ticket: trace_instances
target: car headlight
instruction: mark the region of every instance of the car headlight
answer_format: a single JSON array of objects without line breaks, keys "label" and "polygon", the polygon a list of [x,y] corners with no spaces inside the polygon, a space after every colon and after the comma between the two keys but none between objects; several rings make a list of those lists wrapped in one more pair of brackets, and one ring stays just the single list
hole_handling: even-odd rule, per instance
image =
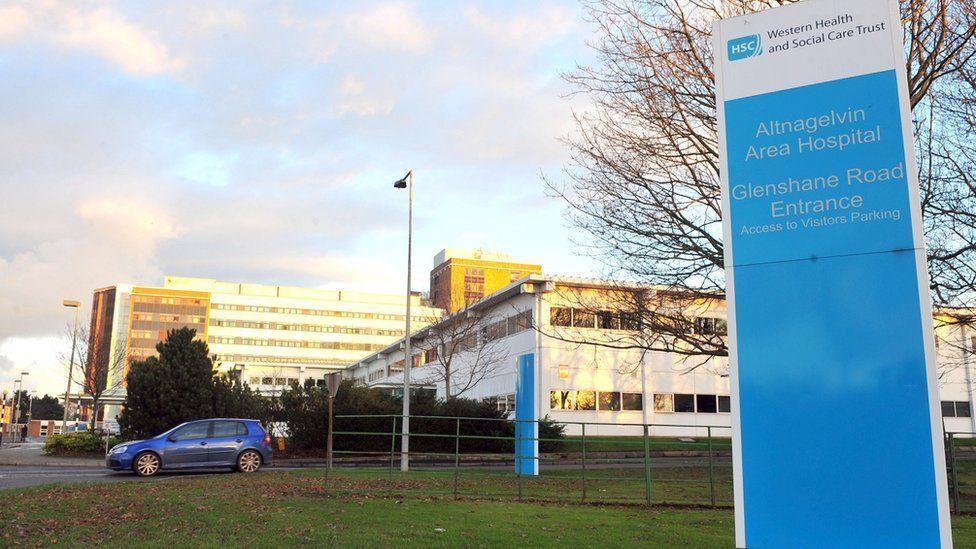
[{"label": "car headlight", "polygon": [[121,445],[115,447],[111,449],[110,454],[119,454],[123,453],[128,449],[128,445]]}]

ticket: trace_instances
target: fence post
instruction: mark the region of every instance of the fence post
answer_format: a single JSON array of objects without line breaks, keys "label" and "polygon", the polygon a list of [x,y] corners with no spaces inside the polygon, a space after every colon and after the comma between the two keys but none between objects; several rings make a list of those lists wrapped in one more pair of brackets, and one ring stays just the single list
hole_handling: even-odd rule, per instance
[{"label": "fence post", "polygon": [[395,446],[397,427],[397,416],[393,416],[393,425],[391,433],[390,461],[389,470],[389,478],[390,482],[389,485],[391,496],[393,493],[394,477]]},{"label": "fence post", "polygon": [[643,424],[643,447],[644,453],[643,457],[644,463],[645,491],[645,497],[647,505],[650,506],[652,502],[651,485],[651,473],[649,447],[649,437],[648,424]]},{"label": "fence post", "polygon": [[455,463],[454,486],[454,498],[457,499],[458,495],[459,469],[459,454],[460,416],[456,420],[455,452]]},{"label": "fence post", "polygon": [[711,426],[707,427],[708,447],[708,467],[709,477],[710,499],[711,504],[714,508],[716,504],[715,491],[713,467],[712,435]]},{"label": "fence post", "polygon": [[947,433],[948,441],[948,451],[950,466],[950,475],[952,483],[952,492],[953,504],[952,509],[957,515],[959,512],[959,497],[957,476],[954,449],[954,433]]},{"label": "fence post", "polygon": [[521,446],[522,428],[520,428],[520,420],[516,418],[515,423],[515,470],[517,478],[518,494],[518,501],[522,502],[522,480],[524,463],[521,460]]},{"label": "fence post", "polygon": [[581,465],[581,479],[582,487],[581,501],[586,502],[586,425],[584,422],[581,426],[581,446],[582,450]]}]

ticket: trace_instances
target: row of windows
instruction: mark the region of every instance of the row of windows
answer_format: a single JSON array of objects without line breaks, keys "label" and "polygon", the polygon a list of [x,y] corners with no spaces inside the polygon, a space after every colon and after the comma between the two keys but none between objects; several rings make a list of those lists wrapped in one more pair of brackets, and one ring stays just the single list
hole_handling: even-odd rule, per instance
[{"label": "row of windows", "polygon": [[139,313],[174,314],[195,314],[205,316],[208,308],[204,305],[178,304],[164,304],[149,302],[135,302],[132,307],[132,311]]},{"label": "row of windows", "polygon": [[142,320],[132,322],[132,328],[136,330],[148,330],[161,331],[165,332],[167,330],[186,326],[197,330],[198,332],[202,332],[205,328],[204,319],[195,316],[181,317],[177,315],[167,315],[150,321]]},{"label": "row of windows", "polygon": [[481,337],[485,342],[503,338],[532,328],[532,320],[531,311],[527,310],[490,324],[481,329]]},{"label": "row of windows", "polygon": [[331,326],[308,324],[288,324],[268,322],[260,322],[239,320],[211,319],[210,326],[223,327],[294,331],[322,333],[336,333],[403,337],[404,330],[390,329],[359,328],[340,326]]},{"label": "row of windows", "polygon": [[[298,386],[300,382],[298,378],[270,377],[250,377],[248,384],[252,386],[275,386],[279,387],[286,386]],[[323,379],[315,379],[315,385],[320,387],[325,386],[327,380]]]},{"label": "row of windows", "polygon": [[[637,330],[640,326],[640,320],[635,313],[621,313],[609,311],[600,311],[594,312],[576,308],[552,307],[550,311],[550,322],[552,326],[567,327],[624,330]],[[704,335],[727,335],[727,323],[726,319],[707,317],[695,317],[691,323],[684,323],[674,328],[686,332],[691,332]]]},{"label": "row of windows", "polygon": [[941,401],[942,417],[961,417],[966,418],[971,417],[971,412],[970,403],[966,401]]},{"label": "row of windows", "polygon": [[641,411],[644,407],[641,393],[632,393],[609,391],[571,390],[550,390],[550,410],[572,410],[591,411],[595,410],[606,411]]},{"label": "row of windows", "polygon": [[[395,314],[369,313],[316,309],[292,308],[288,308],[261,306],[254,306],[234,304],[216,303],[212,305],[212,309],[223,310],[286,314],[355,318],[385,320],[396,320],[403,321],[406,316]],[[424,322],[430,319],[420,316],[412,316],[412,321]]]},{"label": "row of windows", "polygon": [[653,412],[674,413],[730,413],[730,397],[726,395],[702,394],[654,394]]},{"label": "row of windows", "polygon": [[299,364],[325,366],[341,366],[351,364],[355,362],[354,360],[332,359],[322,359],[302,357],[289,357],[269,355],[220,354],[217,357],[217,362],[228,363],[272,364],[285,364],[294,365]]},{"label": "row of windows", "polygon": [[209,336],[209,342],[213,344],[243,345],[254,346],[286,347],[299,348],[371,351],[380,350],[386,346],[380,344],[339,342],[327,342],[288,340],[266,339],[258,339],[234,337],[225,337]]},{"label": "row of windows", "polygon": [[373,382],[382,378],[385,377],[386,372],[383,370],[377,370],[369,373],[368,380],[369,382]]},{"label": "row of windows", "polygon": [[637,315],[632,313],[619,313],[608,311],[600,311],[596,313],[574,308],[552,307],[550,311],[550,324],[554,326],[567,327],[626,330],[637,330],[639,325]]}]

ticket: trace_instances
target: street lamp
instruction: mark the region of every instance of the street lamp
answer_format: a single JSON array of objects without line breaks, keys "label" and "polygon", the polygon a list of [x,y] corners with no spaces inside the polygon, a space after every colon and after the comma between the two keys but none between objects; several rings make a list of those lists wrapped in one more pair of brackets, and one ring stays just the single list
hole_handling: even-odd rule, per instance
[{"label": "street lamp", "polygon": [[63,300],[63,306],[69,308],[75,308],[75,314],[72,335],[72,344],[69,365],[69,371],[64,403],[64,411],[61,429],[62,433],[66,432],[66,423],[68,415],[68,411],[70,406],[70,394],[73,372],[73,366],[76,348],[78,324],[78,318],[80,307],[80,302],[73,300]]},{"label": "street lamp", "polygon": [[16,427],[19,416],[19,405],[23,391],[23,377],[29,375],[29,372],[21,372],[19,379],[14,381],[16,387],[19,383],[19,389],[15,388],[14,395],[14,403],[11,420],[12,426],[10,436],[11,434],[11,443],[14,439],[13,427]]},{"label": "street lamp", "polygon": [[409,468],[409,426],[410,404],[410,374],[412,365],[411,342],[411,270],[412,248],[412,215],[413,193],[413,175],[411,169],[403,178],[394,183],[394,188],[403,189],[408,189],[408,231],[407,254],[407,282],[405,328],[405,354],[403,374],[403,391],[401,457],[401,472],[407,472]]}]

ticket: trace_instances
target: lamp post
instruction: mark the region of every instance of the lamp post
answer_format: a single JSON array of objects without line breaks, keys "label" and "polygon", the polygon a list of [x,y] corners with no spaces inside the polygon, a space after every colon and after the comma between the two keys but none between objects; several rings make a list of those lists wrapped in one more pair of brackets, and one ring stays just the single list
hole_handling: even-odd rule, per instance
[{"label": "lamp post", "polygon": [[76,348],[77,338],[78,318],[80,307],[80,302],[73,300],[63,300],[63,306],[69,308],[75,308],[75,314],[72,335],[72,344],[69,365],[69,370],[67,384],[64,401],[64,412],[62,421],[61,432],[66,432],[66,423],[70,406],[70,394],[73,372],[73,366]]},{"label": "lamp post", "polygon": [[409,427],[410,405],[410,375],[412,364],[411,341],[411,270],[412,248],[412,216],[413,194],[413,178],[412,169],[401,179],[394,183],[395,188],[406,188],[408,192],[408,231],[407,254],[407,278],[406,301],[405,330],[404,348],[405,352],[403,375],[403,391],[401,453],[401,471],[406,473],[409,469]]},{"label": "lamp post", "polygon": [[[23,389],[23,377],[30,374],[27,372],[21,372],[19,379],[15,381],[15,388],[18,383],[19,385],[19,389],[15,389],[14,394],[14,404],[12,412],[12,417],[11,421],[14,429],[16,427],[19,417],[19,404],[22,397]],[[11,432],[11,441],[15,440],[13,430]]]}]

